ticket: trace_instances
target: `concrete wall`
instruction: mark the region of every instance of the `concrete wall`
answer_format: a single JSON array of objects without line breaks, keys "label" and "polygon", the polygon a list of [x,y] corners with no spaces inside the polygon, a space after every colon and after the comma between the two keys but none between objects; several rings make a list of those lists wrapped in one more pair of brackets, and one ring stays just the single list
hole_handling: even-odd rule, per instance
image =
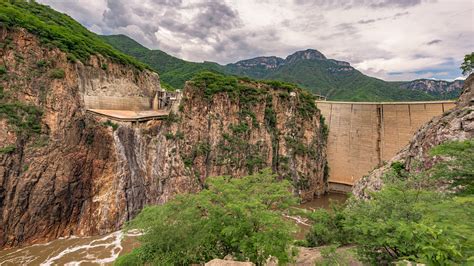
[{"label": "concrete wall", "polygon": [[84,100],[86,109],[96,109],[119,110],[136,110],[134,111],[143,110],[148,110],[152,109],[153,98],[136,96],[89,96],[85,95]]},{"label": "concrete wall", "polygon": [[331,182],[351,185],[357,180],[382,163],[391,158],[408,143],[415,131],[423,124],[455,106],[454,102],[450,101],[424,102],[375,103],[317,101],[317,105],[326,119],[326,123],[329,127],[328,148],[328,161],[330,169],[329,181]]}]

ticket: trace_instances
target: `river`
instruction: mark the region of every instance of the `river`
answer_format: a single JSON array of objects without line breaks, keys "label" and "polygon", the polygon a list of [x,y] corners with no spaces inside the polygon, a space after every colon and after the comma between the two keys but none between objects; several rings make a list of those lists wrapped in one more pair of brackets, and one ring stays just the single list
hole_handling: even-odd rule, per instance
[{"label": "river", "polygon": [[[124,234],[120,231],[103,236],[87,237],[74,237],[62,238],[43,244],[37,244],[25,247],[0,251],[0,266],[21,265],[67,265],[71,266],[76,265],[86,266],[89,265],[111,265],[116,258],[121,254],[129,252],[134,248],[138,246],[137,233]],[[347,195],[330,193],[312,201],[301,204],[300,207],[307,209],[328,208],[331,201],[343,202],[347,199]],[[302,238],[309,227],[303,221],[299,221],[300,231],[297,235],[298,238]]]}]

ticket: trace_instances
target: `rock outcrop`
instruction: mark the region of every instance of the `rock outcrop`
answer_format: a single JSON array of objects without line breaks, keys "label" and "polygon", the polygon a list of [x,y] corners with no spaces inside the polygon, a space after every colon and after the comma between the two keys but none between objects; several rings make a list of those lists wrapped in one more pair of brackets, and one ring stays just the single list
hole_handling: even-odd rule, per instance
[{"label": "rock outcrop", "polygon": [[297,89],[283,89],[250,81],[239,81],[240,93],[224,90],[209,95],[206,84],[187,82],[179,112],[171,115],[165,120],[137,124],[123,123],[115,124],[86,112],[84,96],[151,96],[159,87],[159,79],[156,73],[117,63],[100,55],[91,56],[87,62],[74,62],[58,49],[41,45],[36,37],[22,29],[10,30],[2,29],[0,39],[5,45],[0,52],[3,63],[0,92],[0,247],[9,247],[45,241],[64,236],[101,234],[119,229],[124,222],[134,217],[145,205],[163,203],[177,194],[200,191],[207,176],[220,175],[241,176],[269,166],[281,177],[293,180],[296,192],[305,200],[326,191],[326,134],[321,117],[308,95]]},{"label": "rock outcrop", "polygon": [[411,171],[430,168],[440,159],[429,156],[428,152],[433,147],[448,141],[458,141],[470,139],[474,137],[474,74],[471,74],[465,82],[463,92],[459,99],[455,108],[445,112],[442,116],[434,118],[423,126],[416,132],[408,145],[404,148],[393,158],[382,167],[374,170],[367,176],[359,180],[353,187],[353,194],[359,198],[369,198],[369,191],[379,190],[383,186],[382,177],[389,169],[391,164],[397,161],[403,163],[407,171]]},{"label": "rock outcrop", "polygon": [[423,91],[438,98],[449,99],[457,98],[462,91],[463,90],[464,80],[457,80],[450,82],[442,80],[421,79],[417,79],[400,85],[400,88],[405,89],[412,90]]}]

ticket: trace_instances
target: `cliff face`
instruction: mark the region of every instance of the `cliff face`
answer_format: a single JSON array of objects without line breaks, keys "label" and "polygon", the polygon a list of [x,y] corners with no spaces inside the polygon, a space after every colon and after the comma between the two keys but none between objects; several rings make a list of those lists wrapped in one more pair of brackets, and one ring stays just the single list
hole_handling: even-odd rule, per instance
[{"label": "cliff face", "polygon": [[463,89],[464,81],[462,80],[457,80],[450,82],[442,80],[417,79],[400,85],[400,88],[404,89],[413,90],[423,91],[438,98],[449,99],[457,98]]},{"label": "cliff face", "polygon": [[412,138],[409,144],[387,163],[383,166],[371,172],[368,176],[361,179],[353,186],[353,194],[359,198],[365,198],[369,197],[369,191],[378,190],[384,185],[381,178],[389,169],[391,164],[396,161],[404,163],[406,171],[414,171],[420,168],[425,169],[431,168],[439,158],[429,157],[428,151],[433,147],[448,141],[458,140],[458,141],[470,139],[474,137],[474,74],[471,74],[465,82],[463,92],[459,99],[455,108],[445,112],[442,116],[434,118],[419,129]]},{"label": "cliff face", "polygon": [[101,119],[86,112],[84,99],[90,96],[135,97],[151,97],[160,86],[157,74],[118,64],[101,56],[92,56],[87,63],[72,62],[59,49],[42,46],[34,36],[22,30],[2,30],[0,38],[4,45],[0,52],[2,59],[0,89],[0,248],[44,241],[63,236],[100,234],[115,230],[138,213],[144,205],[162,203],[179,193],[194,192],[200,190],[206,177],[216,175],[240,176],[269,166],[283,178],[292,179],[297,193],[306,200],[326,190],[325,169],[325,133],[319,111],[313,107],[300,90],[276,89],[269,85],[238,81],[244,89],[237,95],[230,90],[209,94],[205,84],[189,82],[185,87],[183,100],[178,112],[164,121],[152,121],[138,125],[122,123],[115,129]]},{"label": "cliff face", "polygon": [[[155,90],[159,80],[156,74],[149,72],[138,73],[135,69],[115,64],[99,56],[92,57],[87,64],[69,62],[65,54],[54,48],[42,47],[34,36],[23,30],[10,31],[3,28],[1,35],[1,41],[4,45],[1,52],[3,70],[1,83],[0,116],[0,220],[0,246],[10,246],[72,234],[89,234],[102,232],[115,228],[122,222],[125,211],[117,204],[105,208],[100,196],[107,193],[105,185],[118,182],[115,177],[117,158],[111,131],[85,113],[83,96],[103,89],[112,84],[120,91],[127,92],[129,88],[142,95]],[[119,203],[120,193],[109,197],[116,197]],[[105,213],[96,210],[111,209]]]}]

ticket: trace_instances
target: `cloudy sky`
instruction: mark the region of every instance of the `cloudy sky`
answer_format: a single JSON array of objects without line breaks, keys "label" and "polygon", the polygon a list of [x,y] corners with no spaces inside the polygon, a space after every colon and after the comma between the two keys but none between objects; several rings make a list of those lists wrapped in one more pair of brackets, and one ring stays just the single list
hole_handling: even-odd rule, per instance
[{"label": "cloudy sky", "polygon": [[99,34],[126,34],[150,49],[159,49],[177,57],[193,61],[214,61],[224,64],[258,56],[273,55],[284,57],[296,51],[311,48],[317,49],[330,58],[347,61],[366,74],[388,80],[405,80],[417,78],[455,79],[461,75],[459,67],[464,55],[474,51],[474,0],[39,0],[42,2],[70,15],[91,30]]}]

